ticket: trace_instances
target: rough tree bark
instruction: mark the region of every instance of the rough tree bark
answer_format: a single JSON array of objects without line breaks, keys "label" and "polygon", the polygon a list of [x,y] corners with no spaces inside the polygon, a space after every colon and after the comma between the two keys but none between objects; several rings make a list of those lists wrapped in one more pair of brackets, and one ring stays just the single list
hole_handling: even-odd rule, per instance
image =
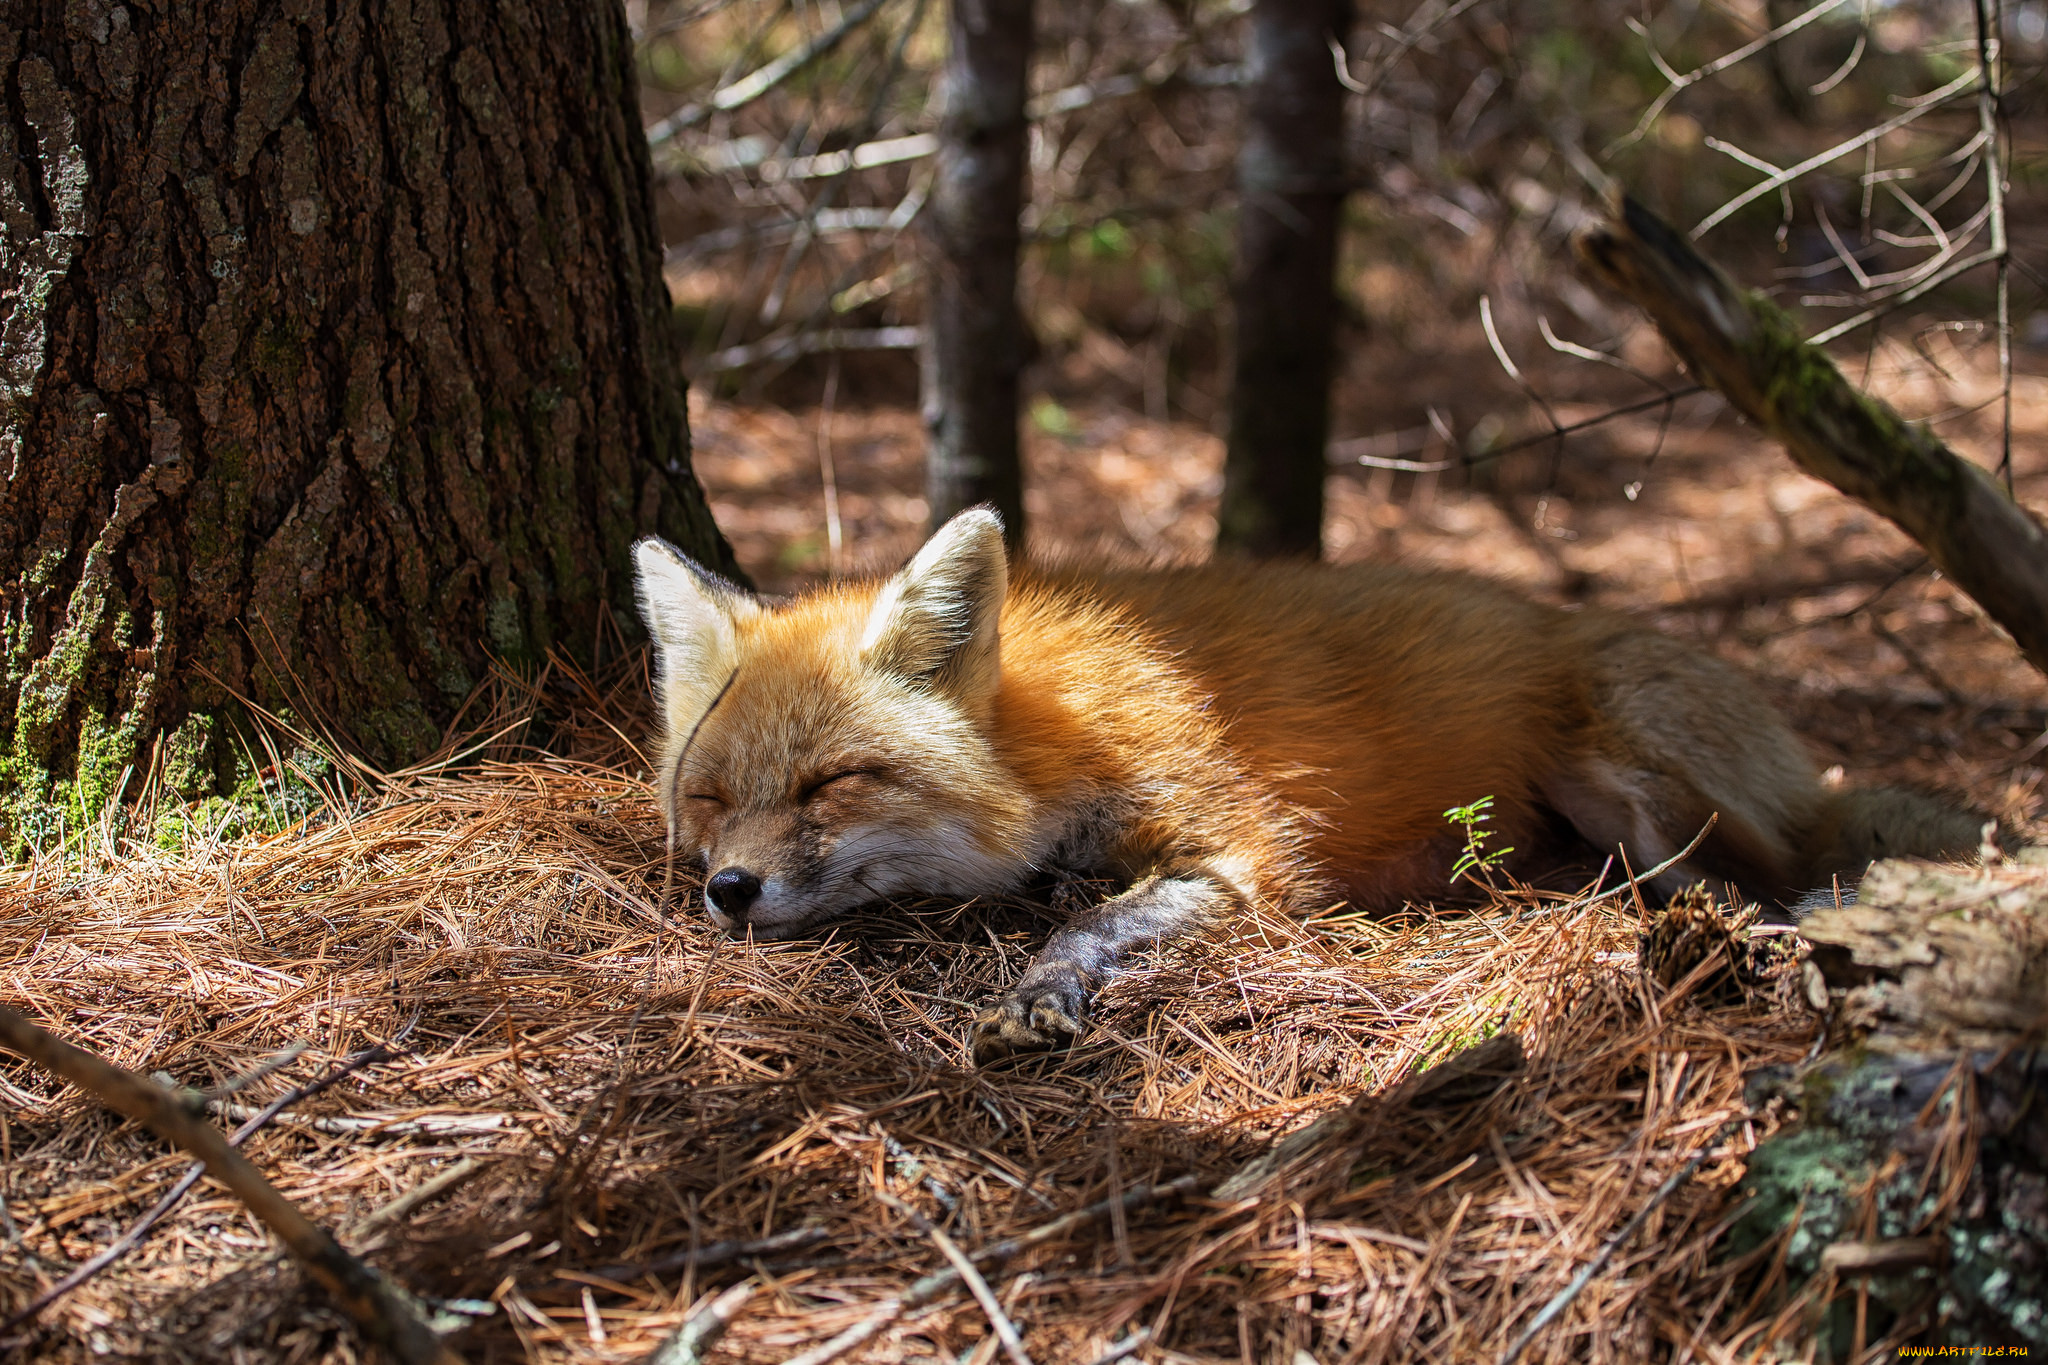
[{"label": "rough tree bark", "polygon": [[656,531],[721,565],[730,559],[690,471],[684,388],[669,321],[626,27],[616,0],[341,0],[0,0],[0,674],[0,827],[17,847],[60,809],[89,816],[154,761],[171,784],[197,792],[221,775],[221,724],[237,691],[271,705],[310,706],[372,759],[395,760],[429,747],[492,656],[524,658],[591,640],[598,606],[631,602],[626,552],[636,534]]},{"label": "rough tree bark", "polygon": [[1248,127],[1239,160],[1239,262],[1234,286],[1235,356],[1217,544],[1220,551],[1266,556],[1317,556],[1320,552],[1336,306],[1333,288],[1340,211],[1346,187],[1342,87],[1337,78],[1330,42],[1348,34],[1349,0],[1254,0],[1251,9],[1251,80]]},{"label": "rough tree bark", "polygon": [[931,255],[923,402],[927,433],[927,499],[933,527],[970,505],[989,503],[1002,515],[1009,542],[1021,546],[1024,528],[1019,432],[1019,379],[1030,348],[1015,296],[1025,167],[1027,71],[1033,36],[1032,0],[952,0],[948,15],[949,48],[941,77],[940,149],[932,199],[926,215]]}]

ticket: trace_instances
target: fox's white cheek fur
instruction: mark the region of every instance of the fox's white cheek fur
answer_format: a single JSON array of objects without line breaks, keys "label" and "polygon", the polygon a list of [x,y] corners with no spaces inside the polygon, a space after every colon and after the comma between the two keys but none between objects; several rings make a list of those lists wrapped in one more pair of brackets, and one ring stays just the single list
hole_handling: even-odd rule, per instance
[{"label": "fox's white cheek fur", "polygon": [[864,826],[851,831],[830,850],[824,875],[815,889],[801,892],[780,876],[763,879],[761,894],[742,922],[722,912],[705,897],[703,902],[709,920],[722,931],[743,933],[751,930],[757,938],[768,939],[793,934],[874,901],[902,893],[973,895],[1006,892],[1022,884],[1033,866],[1028,858],[986,851],[963,825],[949,823],[934,829],[910,830],[889,826]]},{"label": "fox's white cheek fur", "polygon": [[843,909],[878,897],[906,892],[967,895],[988,894],[1010,889],[1021,883],[1031,867],[1028,859],[1009,852],[992,853],[984,849],[963,825],[950,822],[933,828],[917,829],[871,825],[851,832],[831,850],[827,882]]},{"label": "fox's white cheek fur", "polygon": [[957,894],[994,894],[1014,889],[1026,879],[1032,865],[1030,858],[1009,851],[991,852],[975,839],[968,829],[956,824],[941,827],[930,834],[929,869],[944,881],[943,890]]}]

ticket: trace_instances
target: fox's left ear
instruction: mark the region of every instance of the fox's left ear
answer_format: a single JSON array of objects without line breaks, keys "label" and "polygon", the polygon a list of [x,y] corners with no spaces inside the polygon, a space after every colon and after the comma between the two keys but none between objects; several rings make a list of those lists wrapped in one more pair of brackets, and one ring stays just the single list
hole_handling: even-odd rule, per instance
[{"label": "fox's left ear", "polygon": [[736,623],[757,614],[761,609],[746,590],[700,566],[664,541],[650,536],[634,545],[637,591],[642,617],[655,646],[656,690],[666,740],[680,741],[679,731],[695,726],[722,687],[736,662]]},{"label": "fox's left ear", "polygon": [[884,585],[869,615],[862,641],[863,661],[877,670],[940,689],[973,704],[992,694],[1000,669],[1000,616],[1007,585],[1007,562],[1000,519],[992,510],[977,508],[958,514],[938,530],[907,566]]}]

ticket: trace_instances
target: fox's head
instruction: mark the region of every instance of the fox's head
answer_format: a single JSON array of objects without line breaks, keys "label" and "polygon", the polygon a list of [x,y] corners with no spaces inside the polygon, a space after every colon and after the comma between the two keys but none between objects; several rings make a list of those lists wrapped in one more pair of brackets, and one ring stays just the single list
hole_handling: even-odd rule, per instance
[{"label": "fox's head", "polygon": [[659,727],[656,781],[673,840],[706,861],[706,912],[721,929],[771,938],[789,935],[868,901],[907,891],[972,894],[1004,889],[1022,877],[1027,798],[991,750],[986,729],[1000,679],[1000,619],[1008,579],[999,518],[978,508],[948,521],[903,570],[884,582],[829,587],[780,605],[769,605],[652,537],[636,544],[638,601],[654,644]]}]

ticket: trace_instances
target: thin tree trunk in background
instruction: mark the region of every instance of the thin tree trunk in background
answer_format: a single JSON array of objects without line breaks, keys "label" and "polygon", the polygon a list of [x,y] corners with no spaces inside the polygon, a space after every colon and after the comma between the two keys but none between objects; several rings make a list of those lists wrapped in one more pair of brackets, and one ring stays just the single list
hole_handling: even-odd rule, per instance
[{"label": "thin tree trunk in background", "polygon": [[1317,556],[1320,551],[1336,306],[1333,285],[1340,211],[1346,186],[1343,144],[1343,89],[1338,80],[1329,42],[1347,36],[1350,14],[1347,0],[1254,0],[1251,12],[1251,77],[1248,126],[1239,161],[1239,264],[1234,286],[1235,356],[1217,544],[1219,551],[1264,556]]},{"label": "thin tree trunk in background", "polygon": [[1026,147],[1025,99],[1033,30],[1032,0],[951,0],[948,19],[949,49],[942,75],[941,145],[928,222],[931,248],[927,343],[924,358],[924,418],[928,432],[927,498],[933,526],[966,507],[988,502],[1002,515],[1011,544],[1022,544],[1024,528],[1019,433],[1019,378],[1029,349],[1016,294]]},{"label": "thin tree trunk in background", "polygon": [[231,691],[318,716],[373,760],[400,760],[429,749],[494,657],[534,660],[557,643],[587,655],[605,602],[631,620],[628,546],[653,531],[722,566],[730,559],[690,470],[685,395],[664,284],[627,30],[616,0],[340,0],[177,0],[130,6],[6,0],[0,27],[0,758],[0,838],[17,848],[98,810],[156,764],[169,785],[195,794],[231,777]]}]

